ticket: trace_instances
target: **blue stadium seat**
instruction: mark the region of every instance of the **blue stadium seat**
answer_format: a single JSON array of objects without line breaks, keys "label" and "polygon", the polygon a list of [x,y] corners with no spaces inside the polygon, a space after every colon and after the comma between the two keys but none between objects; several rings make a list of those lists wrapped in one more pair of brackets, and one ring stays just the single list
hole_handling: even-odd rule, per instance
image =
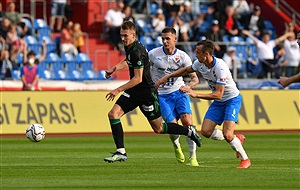
[{"label": "blue stadium seat", "polygon": [[200,9],[200,13],[207,13],[208,11],[208,5],[207,4],[201,3],[199,9]]},{"label": "blue stadium seat", "polygon": [[67,69],[66,69],[68,73],[70,78],[68,79],[73,80],[83,80],[84,78],[84,74],[80,71],[79,64],[73,55],[74,54],[69,53],[66,53],[62,54],[62,61],[65,65]]},{"label": "blue stadium seat", "polygon": [[152,30],[151,25],[144,20],[143,19],[139,19],[136,21],[136,25],[140,33],[141,31],[143,34],[144,35],[151,35]]},{"label": "blue stadium seat", "polygon": [[244,42],[244,39],[240,36],[232,36],[230,39],[231,42]]},{"label": "blue stadium seat", "polygon": [[141,36],[140,38],[140,42],[145,46],[148,51],[149,51],[156,47],[156,46],[151,37],[149,36]]},{"label": "blue stadium seat", "polygon": [[53,79],[58,80],[63,80],[70,79],[66,71],[65,73],[65,68],[63,63],[60,58],[58,54],[54,53],[49,53],[51,54],[48,54],[45,62],[46,62],[50,65],[51,69],[51,74],[55,76]]},{"label": "blue stadium seat", "polygon": [[222,41],[225,42],[229,42],[229,36],[228,35],[224,35],[222,38]]},{"label": "blue stadium seat", "polygon": [[13,79],[17,80],[21,80],[21,73],[20,69],[15,69],[11,71],[12,77]]},{"label": "blue stadium seat", "polygon": [[40,54],[42,45],[41,44],[41,43],[37,41],[36,37],[32,35],[27,35],[26,37],[25,35],[25,40],[28,46],[28,49],[33,51],[37,54]]},{"label": "blue stadium seat", "polygon": [[99,71],[98,72],[98,79],[101,80],[115,80],[113,79],[115,78],[111,77],[107,79],[105,77],[105,70],[101,70]]},{"label": "blue stadium seat", "polygon": [[155,41],[154,42],[156,47],[162,46],[163,45],[162,38],[161,36],[156,36]]},{"label": "blue stadium seat", "polygon": [[205,32],[209,31],[210,27],[210,23],[207,21],[203,21],[200,27],[200,31],[205,33]]},{"label": "blue stadium seat", "polygon": [[79,63],[81,68],[84,75],[84,79],[89,80],[93,80],[97,79],[97,76],[93,69],[92,64],[92,62],[89,57],[86,53],[79,53],[78,55],[77,53],[76,59],[78,63]]},{"label": "blue stadium seat", "polygon": [[50,26],[48,25],[47,24],[45,20],[40,18],[36,19],[34,21],[34,29],[36,30],[37,34],[39,37],[46,36],[50,36],[51,32]]},{"label": "blue stadium seat", "polygon": [[51,39],[49,36],[42,36],[38,39],[40,39],[40,43],[44,42],[44,41],[46,42],[47,54],[52,53],[56,53],[56,45]]},{"label": "blue stadium seat", "polygon": [[34,31],[33,30],[34,28],[32,23],[30,19],[26,18],[22,18],[22,22],[24,22],[30,32],[28,33],[33,34]]},{"label": "blue stadium seat", "polygon": [[159,4],[155,3],[150,3],[150,15],[155,15],[157,11],[159,8]]}]

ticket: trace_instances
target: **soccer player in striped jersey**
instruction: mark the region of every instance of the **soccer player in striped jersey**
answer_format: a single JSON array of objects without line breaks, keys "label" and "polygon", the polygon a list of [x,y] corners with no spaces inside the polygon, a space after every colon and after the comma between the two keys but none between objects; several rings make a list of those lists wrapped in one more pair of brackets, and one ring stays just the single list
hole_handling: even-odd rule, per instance
[{"label": "soccer player in striped jersey", "polygon": [[[197,94],[190,88],[186,86],[183,86],[179,89],[184,93],[189,93],[189,95],[195,98],[199,98],[209,100],[214,100],[210,106],[204,118],[201,130],[202,135],[208,138],[219,140],[225,139],[236,153],[236,155],[241,161],[237,168],[250,168],[251,163],[242,145],[245,139],[244,135],[240,134],[234,135],[234,128],[235,124],[238,120],[238,115],[242,102],[242,98],[238,89],[237,88],[227,64],[222,59],[216,58],[212,55],[214,50],[214,45],[212,41],[208,40],[204,40],[197,43],[196,50],[196,54],[197,60],[190,66],[180,69],[175,72],[165,76],[157,81],[155,85],[156,89],[159,85],[165,86],[169,78],[183,76],[196,71],[200,72],[205,80],[207,81],[212,92],[208,94]],[[223,122],[223,127],[222,131],[215,128],[217,125],[221,125]]]}]

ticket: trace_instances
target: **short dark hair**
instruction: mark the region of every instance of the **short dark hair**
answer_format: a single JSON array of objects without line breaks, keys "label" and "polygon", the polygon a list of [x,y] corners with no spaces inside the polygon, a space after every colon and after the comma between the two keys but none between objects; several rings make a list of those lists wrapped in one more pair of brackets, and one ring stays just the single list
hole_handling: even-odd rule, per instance
[{"label": "short dark hair", "polygon": [[122,23],[121,28],[123,30],[132,30],[136,31],[136,27],[134,23],[131,21],[126,21]]},{"label": "short dark hair", "polygon": [[162,32],[163,33],[171,33],[176,35],[176,30],[174,28],[170,27],[167,27],[163,29]]},{"label": "short dark hair", "polygon": [[300,30],[299,31],[298,29],[297,34],[300,34]]},{"label": "short dark hair", "polygon": [[36,53],[35,52],[31,50],[31,51],[28,52],[27,57],[30,56],[36,56]]},{"label": "short dark hair", "polygon": [[203,40],[199,42],[198,41],[197,46],[203,45],[202,46],[202,50],[203,54],[205,52],[207,52],[211,55],[213,54],[214,50],[214,43],[210,40]]}]

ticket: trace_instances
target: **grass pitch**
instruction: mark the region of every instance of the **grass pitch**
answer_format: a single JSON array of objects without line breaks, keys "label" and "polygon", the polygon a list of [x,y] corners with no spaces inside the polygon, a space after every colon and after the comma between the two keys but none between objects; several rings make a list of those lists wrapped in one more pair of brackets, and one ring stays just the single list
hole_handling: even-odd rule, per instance
[{"label": "grass pitch", "polygon": [[[239,162],[235,157],[235,153],[225,141],[220,142],[209,139],[203,139],[203,147],[197,149],[197,156],[200,167],[191,167],[176,161],[171,143],[167,135],[135,136],[125,136],[125,142],[128,158],[127,162],[105,163],[102,158],[109,156],[109,151],[115,151],[112,137],[101,136],[97,137],[46,137],[42,142],[34,143],[25,138],[1,138],[1,189],[83,189],[231,189],[300,189],[299,133],[293,134],[246,134],[245,149],[251,159],[252,167],[248,169],[236,169]],[[186,140],[182,136],[181,141],[187,164],[188,150]]]}]

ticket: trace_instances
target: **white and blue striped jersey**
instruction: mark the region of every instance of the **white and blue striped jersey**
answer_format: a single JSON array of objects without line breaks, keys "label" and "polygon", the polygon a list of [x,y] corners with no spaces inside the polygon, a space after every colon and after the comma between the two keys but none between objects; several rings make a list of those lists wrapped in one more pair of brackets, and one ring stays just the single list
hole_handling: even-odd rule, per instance
[{"label": "white and blue striped jersey", "polygon": [[[164,50],[163,46],[162,46],[154,49],[153,49],[148,53],[152,68],[152,77],[154,82],[155,82],[164,76],[174,72],[175,71],[179,70],[181,68],[186,67],[192,65],[192,63],[191,59],[184,51],[177,49],[175,51],[173,55],[167,55]],[[165,88],[159,87],[158,89],[158,93],[161,94],[168,94],[177,90],[179,90],[180,87],[184,85],[183,77],[175,77],[173,78],[169,78],[167,82],[164,87]]]},{"label": "white and blue striped jersey", "polygon": [[196,59],[192,65],[192,69],[201,73],[203,77],[208,83],[210,89],[214,92],[216,88],[216,84],[223,85],[225,86],[225,88],[223,96],[221,100],[217,100],[223,102],[239,95],[240,92],[237,88],[236,84],[233,79],[231,73],[227,64],[221,59],[213,57],[214,59],[212,68],[208,68],[204,63],[201,63],[197,60]]}]

